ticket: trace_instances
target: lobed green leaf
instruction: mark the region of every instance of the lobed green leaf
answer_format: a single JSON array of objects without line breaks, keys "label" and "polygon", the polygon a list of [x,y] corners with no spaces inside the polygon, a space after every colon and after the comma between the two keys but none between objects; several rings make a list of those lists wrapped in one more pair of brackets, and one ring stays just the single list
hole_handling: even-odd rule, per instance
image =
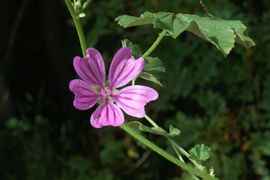
[{"label": "lobed green leaf", "polygon": [[207,146],[203,144],[199,145],[197,145],[189,151],[190,155],[191,158],[199,161],[206,161],[210,157],[209,153],[211,149]]},{"label": "lobed green leaf", "polygon": [[254,41],[250,38],[244,34],[246,29],[245,25],[241,21],[235,20],[226,20],[218,18],[210,17],[204,17],[196,15],[178,13],[180,14],[175,14],[168,12],[163,12],[155,13],[145,12],[139,17],[125,15],[117,17],[118,24],[124,28],[136,26],[146,25],[153,24],[154,28],[158,28],[166,31],[171,37],[176,38],[185,31],[188,31],[205,40],[209,42],[215,46],[226,56],[228,55],[236,43],[240,44],[246,48],[250,48],[250,47],[255,45]]}]

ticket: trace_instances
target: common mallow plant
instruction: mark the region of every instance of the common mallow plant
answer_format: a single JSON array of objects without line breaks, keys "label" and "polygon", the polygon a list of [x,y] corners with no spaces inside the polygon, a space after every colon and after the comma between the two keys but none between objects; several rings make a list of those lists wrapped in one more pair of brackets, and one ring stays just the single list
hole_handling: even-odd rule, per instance
[{"label": "common mallow plant", "polygon": [[[139,51],[139,46],[127,40],[122,40],[122,45],[112,59],[107,79],[104,61],[99,51],[93,48],[86,48],[86,43],[80,19],[86,16],[84,12],[90,0],[82,1],[84,0],[65,0],[66,4],[74,22],[78,35],[83,57],[77,56],[74,58],[73,63],[75,70],[81,79],[75,79],[70,81],[69,88],[74,94],[74,99],[73,104],[76,109],[85,110],[92,108],[95,104],[99,104],[97,108],[91,116],[90,121],[91,125],[95,128],[100,128],[106,126],[119,127],[146,146],[183,170],[187,171],[193,179],[216,179],[213,167],[207,168],[204,163],[210,156],[210,148],[203,144],[196,145],[188,151],[185,150],[172,138],[180,134],[180,130],[172,126],[167,130],[161,127],[145,113],[145,105],[151,101],[155,100],[159,97],[157,91],[150,87],[140,85],[136,85],[136,78],[140,78],[159,85],[162,84],[152,72],[165,72],[165,67],[162,66],[162,61],[157,57],[150,56],[165,36],[171,37],[175,39],[185,31],[191,32],[201,38],[212,44],[226,56],[230,53],[236,43],[240,44],[247,48],[255,45],[252,39],[244,34],[246,28],[241,21],[233,20],[226,20],[214,17],[213,15],[209,14],[202,2],[200,2],[208,15],[203,17],[198,15],[166,12],[160,12],[154,13],[146,11],[139,16],[122,15],[115,19],[121,27],[126,28],[143,26],[148,25],[161,30],[157,38],[145,53]],[[175,156],[169,153],[144,137],[141,133],[149,133],[164,136],[164,140],[168,141],[175,153]],[[123,112],[131,116],[138,118],[145,118],[150,124],[150,126],[143,124],[139,121],[127,121],[124,116]],[[128,84],[132,81],[132,85]]]}]

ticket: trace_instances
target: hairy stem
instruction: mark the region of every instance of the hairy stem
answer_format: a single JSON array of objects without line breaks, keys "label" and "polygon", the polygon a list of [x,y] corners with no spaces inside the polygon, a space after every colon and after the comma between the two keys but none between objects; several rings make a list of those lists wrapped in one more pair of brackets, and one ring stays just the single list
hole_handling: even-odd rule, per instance
[{"label": "hairy stem", "polygon": [[77,16],[77,13],[76,13],[70,0],[65,0],[65,2],[71,15],[76,28],[77,33],[79,38],[81,48],[83,56],[85,57],[86,53],[86,43],[84,34],[82,28],[81,24]]}]

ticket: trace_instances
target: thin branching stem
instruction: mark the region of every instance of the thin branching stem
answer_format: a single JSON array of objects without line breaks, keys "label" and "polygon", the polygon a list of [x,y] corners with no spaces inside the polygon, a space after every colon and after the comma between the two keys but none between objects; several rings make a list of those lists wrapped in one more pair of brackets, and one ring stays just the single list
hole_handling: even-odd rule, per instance
[{"label": "thin branching stem", "polygon": [[134,138],[149,148],[153,151],[157,153],[169,161],[183,169],[192,174],[207,180],[216,180],[216,178],[212,176],[211,176],[205,172],[191,166],[182,162],[181,161],[170,154],[162,149],[158,146],[140,134],[138,132],[127,125],[125,124],[124,124],[120,126],[120,127]]},{"label": "thin branching stem", "polygon": [[79,38],[81,48],[83,56],[85,57],[86,53],[86,43],[85,38],[81,24],[77,15],[77,14],[74,9],[71,1],[69,0],[65,0],[65,2],[71,15],[76,28],[77,33]]}]

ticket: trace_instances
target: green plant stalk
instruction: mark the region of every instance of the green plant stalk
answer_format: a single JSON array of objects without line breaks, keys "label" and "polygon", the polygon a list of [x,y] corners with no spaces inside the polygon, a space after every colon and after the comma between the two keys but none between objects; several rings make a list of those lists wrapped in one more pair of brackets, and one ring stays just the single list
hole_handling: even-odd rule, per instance
[{"label": "green plant stalk", "polygon": [[169,141],[175,152],[178,157],[178,159],[184,163],[185,163],[185,162],[181,155],[175,146],[171,141]]},{"label": "green plant stalk", "polygon": [[189,153],[187,152],[181,147],[173,140],[169,138],[168,139],[177,149],[191,161],[198,169],[203,170],[204,168],[202,165],[195,160],[191,158],[190,157]]},{"label": "green plant stalk", "polygon": [[[154,127],[159,127],[149,116],[145,114],[144,118]],[[164,129],[164,131],[165,131],[165,130]]]},{"label": "green plant stalk", "polygon": [[[184,163],[185,163],[185,162],[180,154],[178,150],[175,146],[170,140],[171,139],[168,139],[175,152],[178,157],[178,159]],[[198,176],[196,176],[189,172],[189,173],[195,180],[199,180],[200,179],[196,177]]]},{"label": "green plant stalk", "polygon": [[218,179],[212,176],[211,176],[205,172],[191,166],[182,162],[181,161],[165,151],[158,146],[147,139],[141,135],[136,131],[132,129],[132,128],[125,124],[124,124],[120,126],[120,127],[129,134],[137,140],[146,146],[160,155],[169,161],[176,165],[192,174],[200,177],[204,179],[211,180],[215,180]]},{"label": "green plant stalk", "polygon": [[158,37],[151,46],[143,55],[142,57],[144,58],[149,56],[156,48],[160,42],[166,34],[166,30],[163,30],[161,33],[160,32]]},{"label": "green plant stalk", "polygon": [[81,24],[78,18],[77,17],[77,13],[76,13],[70,0],[65,0],[65,2],[71,15],[76,28],[77,33],[79,38],[81,48],[83,56],[85,57],[86,55],[86,43],[84,34],[82,28]]}]

